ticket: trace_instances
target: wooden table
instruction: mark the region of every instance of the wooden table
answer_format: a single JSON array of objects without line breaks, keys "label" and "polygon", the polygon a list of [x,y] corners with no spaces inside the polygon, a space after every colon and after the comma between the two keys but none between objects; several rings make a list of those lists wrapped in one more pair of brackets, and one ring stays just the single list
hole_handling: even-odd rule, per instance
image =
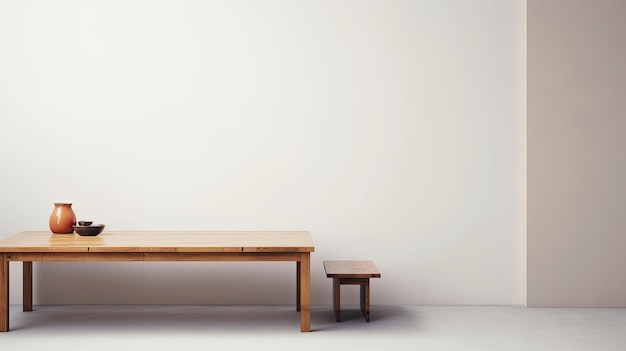
[{"label": "wooden table", "polygon": [[0,332],[9,331],[9,261],[23,261],[23,312],[32,311],[32,277],[33,261],[296,261],[296,308],[301,314],[301,332],[310,332],[310,253],[315,250],[309,231],[242,231],[238,232],[210,231],[126,231],[112,232],[106,231],[96,236],[81,236],[74,234],[56,234],[40,231],[25,231],[0,240]]}]

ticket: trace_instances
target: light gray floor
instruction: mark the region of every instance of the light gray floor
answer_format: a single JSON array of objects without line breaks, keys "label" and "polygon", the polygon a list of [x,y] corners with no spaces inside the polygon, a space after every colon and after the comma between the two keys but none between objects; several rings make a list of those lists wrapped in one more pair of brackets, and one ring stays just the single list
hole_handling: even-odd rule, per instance
[{"label": "light gray floor", "polygon": [[21,311],[21,306],[10,306],[10,333],[0,333],[0,350],[39,350],[43,349],[76,350],[172,350],[179,351],[192,349],[215,350],[249,349],[254,350],[284,350],[299,345],[306,350],[354,350],[362,345],[367,350],[375,349],[388,351],[409,348],[418,350],[626,350],[626,308],[535,308],[500,306],[372,306],[371,323],[365,323],[356,305],[343,306],[342,312],[343,322],[335,323],[331,306],[313,306],[311,315],[312,333],[299,333],[299,315],[292,306],[266,306],[248,305],[226,306],[167,305],[151,306],[122,305],[66,305],[62,306],[35,306],[35,311],[26,313]]}]

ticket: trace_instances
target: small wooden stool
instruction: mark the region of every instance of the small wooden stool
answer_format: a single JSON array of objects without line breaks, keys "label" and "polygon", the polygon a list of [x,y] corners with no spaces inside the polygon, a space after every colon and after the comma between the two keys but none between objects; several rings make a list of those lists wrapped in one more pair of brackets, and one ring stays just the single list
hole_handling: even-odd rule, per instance
[{"label": "small wooden stool", "polygon": [[369,278],[379,278],[382,276],[372,261],[323,261],[324,267],[327,277],[333,277],[333,309],[337,323],[340,321],[340,284],[360,285],[360,307],[367,323],[370,321],[370,291]]}]

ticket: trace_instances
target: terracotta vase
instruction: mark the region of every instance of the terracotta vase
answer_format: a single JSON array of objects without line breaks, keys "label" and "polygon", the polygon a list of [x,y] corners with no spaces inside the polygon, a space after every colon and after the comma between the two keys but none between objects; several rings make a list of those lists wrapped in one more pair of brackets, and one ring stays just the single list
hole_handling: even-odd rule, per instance
[{"label": "terracotta vase", "polygon": [[55,203],[54,208],[49,220],[49,226],[52,233],[59,234],[68,234],[73,233],[73,227],[76,223],[76,217],[72,207],[72,203]]}]

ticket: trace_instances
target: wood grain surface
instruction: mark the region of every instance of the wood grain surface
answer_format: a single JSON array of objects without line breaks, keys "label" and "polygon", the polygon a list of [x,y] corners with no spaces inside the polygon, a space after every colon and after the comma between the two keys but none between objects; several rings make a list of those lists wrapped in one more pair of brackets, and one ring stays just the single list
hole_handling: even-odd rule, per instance
[{"label": "wood grain surface", "polygon": [[0,240],[0,252],[172,252],[314,252],[314,247],[309,231],[153,231],[106,231],[96,236],[80,236],[76,234],[55,234],[44,231],[25,231]]}]

